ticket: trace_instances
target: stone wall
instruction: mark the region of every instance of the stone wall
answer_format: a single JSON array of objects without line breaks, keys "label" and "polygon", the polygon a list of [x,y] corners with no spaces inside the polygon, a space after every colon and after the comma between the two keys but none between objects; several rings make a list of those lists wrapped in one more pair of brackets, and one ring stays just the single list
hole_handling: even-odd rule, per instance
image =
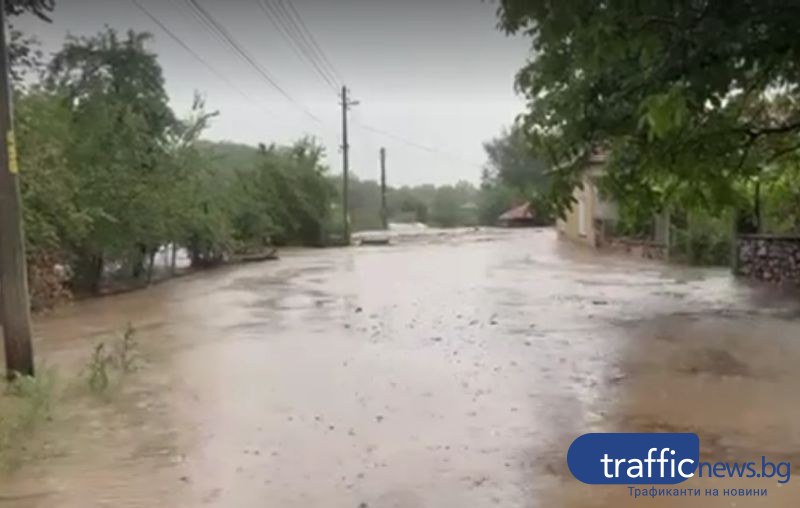
[{"label": "stone wall", "polygon": [[615,251],[646,259],[661,260],[666,260],[667,257],[666,246],[660,243],[651,241],[626,238],[613,238],[608,241],[608,246]]},{"label": "stone wall", "polygon": [[738,238],[735,272],[740,275],[760,280],[776,283],[800,284],[800,236],[743,235]]}]

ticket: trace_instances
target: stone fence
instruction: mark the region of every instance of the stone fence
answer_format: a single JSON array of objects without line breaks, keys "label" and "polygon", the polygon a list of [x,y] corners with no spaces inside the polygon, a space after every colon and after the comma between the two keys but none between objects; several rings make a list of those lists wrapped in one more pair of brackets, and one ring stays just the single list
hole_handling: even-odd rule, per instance
[{"label": "stone fence", "polygon": [[640,258],[658,260],[667,260],[667,250],[666,245],[657,242],[646,240],[619,237],[607,240],[607,246],[616,252],[620,252]]},{"label": "stone fence", "polygon": [[740,235],[737,241],[734,270],[736,274],[760,280],[777,283],[800,284],[800,236],[748,235]]}]

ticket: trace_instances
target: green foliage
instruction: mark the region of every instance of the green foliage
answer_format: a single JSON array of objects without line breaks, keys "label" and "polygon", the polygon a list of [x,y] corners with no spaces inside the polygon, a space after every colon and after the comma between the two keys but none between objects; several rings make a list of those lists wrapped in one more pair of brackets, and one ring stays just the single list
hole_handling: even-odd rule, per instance
[{"label": "green foliage", "polygon": [[685,215],[673,228],[670,255],[671,259],[695,265],[729,265],[732,250],[731,225],[732,217],[728,214],[713,216],[707,213],[696,211]]},{"label": "green foliage", "polygon": [[387,192],[387,205],[390,221],[404,223],[421,223],[426,224],[430,222],[431,218],[431,209],[438,189],[434,185],[428,184],[413,186],[404,186],[397,188],[390,188]]},{"label": "green foliage", "polygon": [[87,380],[89,388],[94,392],[98,393],[104,391],[108,388],[110,380],[109,375],[109,369],[112,362],[112,357],[105,350],[105,343],[100,343],[95,346],[92,356],[87,366]]},{"label": "green foliage", "polygon": [[736,186],[751,179],[773,163],[796,154],[800,144],[800,68],[796,63],[800,48],[800,4],[792,0],[743,1],[685,0],[666,2],[658,0],[597,2],[588,0],[501,0],[498,12],[501,28],[511,33],[524,33],[532,39],[533,58],[517,74],[516,86],[528,98],[528,110],[524,118],[524,132],[539,153],[546,154],[555,167],[553,189],[558,208],[563,209],[571,203],[571,193],[588,152],[601,146],[615,154],[607,170],[617,197],[638,200],[655,209],[675,198],[715,213],[739,200]]},{"label": "green foliage", "polygon": [[94,393],[103,393],[111,386],[112,380],[120,380],[122,375],[135,371],[139,360],[138,344],[135,340],[136,330],[129,322],[121,335],[111,340],[111,346],[107,347],[107,341],[99,342],[94,348],[85,370],[88,387]]},{"label": "green foliage", "polygon": [[[421,223],[441,227],[453,227],[473,225],[477,223],[476,205],[477,201],[477,191],[471,183],[461,181],[455,185],[437,186],[430,184],[396,187],[387,187],[387,212],[390,223]],[[362,180],[352,176],[349,183],[350,209],[351,224],[354,231],[382,229],[380,184],[373,180]],[[341,178],[333,178],[331,181],[339,195],[341,195]],[[341,212],[334,212],[337,220]]]},{"label": "green foliage", "polygon": [[[195,265],[214,265],[238,252],[276,244],[324,244],[326,231],[334,191],[326,176],[323,150],[313,139],[303,139],[290,146],[253,147],[199,140],[215,113],[207,112],[202,97],[196,96],[190,113],[182,120],[170,108],[158,57],[148,49],[150,35],[131,32],[121,35],[109,29],[93,37],[70,37],[46,68],[35,69],[44,79],[19,89],[16,94],[16,128],[21,166],[21,182],[28,247],[33,271],[38,274],[62,264],[74,290],[96,291],[109,271],[116,277],[151,280],[154,253],[166,245],[185,247]],[[38,66],[35,61],[17,61],[16,66]]]},{"label": "green foliage", "polygon": [[[373,180],[362,180],[352,175],[349,182],[349,202],[350,224],[354,231],[381,229],[383,225],[381,218],[381,196],[380,184]],[[336,186],[337,195],[341,201],[342,189],[342,179],[339,175],[332,180],[332,185]],[[387,189],[387,200],[391,191]],[[337,221],[340,214],[337,212]]]},{"label": "green foliage", "polygon": [[145,255],[169,239],[168,222],[164,220],[170,189],[179,183],[179,175],[171,170],[168,149],[171,134],[180,127],[169,106],[160,67],[154,54],[146,50],[147,35],[130,32],[122,39],[112,29],[91,38],[70,38],[48,67],[47,86],[52,93],[62,97],[69,111],[69,135],[65,152],[66,163],[76,179],[74,203],[79,212],[87,218],[87,231],[70,246],[77,259],[75,264],[77,280],[94,289],[102,272],[102,260],[129,258],[137,268]]},{"label": "green foliage", "polygon": [[130,372],[135,370],[138,356],[137,352],[138,344],[135,339],[136,331],[132,324],[128,323],[120,339],[115,345],[113,356],[117,368],[124,372]]},{"label": "green foliage", "polygon": [[23,210],[25,222],[28,252],[33,256],[46,253],[62,253],[72,245],[80,242],[88,232],[90,217],[79,209],[75,200],[79,183],[77,173],[68,170],[67,154],[70,137],[70,113],[62,96],[39,89],[35,89],[28,93],[20,95],[16,102],[16,131],[21,174],[21,192],[25,206]]},{"label": "green foliage", "polygon": [[551,222],[551,207],[548,201],[548,194],[551,184],[549,168],[545,158],[537,155],[537,148],[531,144],[521,125],[515,123],[511,128],[503,131],[500,136],[484,144],[489,162],[482,175],[482,182],[479,203],[479,217],[482,224],[492,225],[497,223],[498,217],[508,209],[526,202],[530,203],[541,223]]},{"label": "green foliage", "polygon": [[442,227],[473,226],[477,224],[477,192],[474,186],[466,182],[460,182],[454,186],[444,186],[437,188],[431,208],[430,219],[434,225]]},{"label": "green foliage", "polygon": [[780,166],[768,169],[763,176],[763,182],[761,186],[763,209],[763,231],[768,233],[787,234],[795,234],[800,233],[800,165],[798,160],[786,160]]},{"label": "green foliage", "polygon": [[522,195],[534,192],[543,192],[548,188],[549,184],[548,166],[544,158],[536,155],[535,150],[519,124],[515,124],[509,129],[505,129],[500,136],[483,144],[488,158],[488,170],[483,176],[484,184],[488,180],[495,179],[509,187],[515,189]]},{"label": "green foliage", "polygon": [[19,399],[25,399],[30,402],[29,407],[20,422],[24,427],[31,423],[39,416],[49,413],[52,401],[53,389],[55,382],[55,376],[52,371],[45,370],[44,373],[36,377],[18,375],[10,382],[6,386],[6,394]]},{"label": "green foliage", "polygon": [[509,209],[518,202],[518,192],[501,182],[493,182],[483,185],[480,191],[478,204],[479,222],[485,225],[493,225],[497,223],[498,217]]},{"label": "green foliage", "polygon": [[323,164],[324,150],[314,139],[305,138],[288,147],[264,146],[250,154],[240,146],[226,144],[209,146],[213,159],[220,155],[229,161],[234,160],[240,161],[231,173],[221,176],[228,180],[229,206],[233,239],[239,248],[248,249],[261,246],[279,244],[323,245],[325,241],[325,226],[331,206],[334,190],[326,176],[328,168]]},{"label": "green foliage", "polygon": [[20,445],[20,441],[39,424],[50,416],[55,388],[55,375],[51,370],[41,370],[36,377],[24,376],[19,376],[6,384],[4,393],[0,394],[0,450],[0,463],[4,466],[12,465],[18,458],[17,449]]},{"label": "green foliage", "polygon": [[53,11],[55,4],[55,0],[7,0],[5,3],[5,9],[7,14],[13,16],[19,15],[26,12],[32,13],[43,20],[50,21],[49,13]]},{"label": "green foliage", "polygon": [[32,37],[25,36],[22,32],[12,29],[11,28],[7,43],[8,54],[10,66],[10,75],[13,86],[17,89],[24,89],[28,83],[28,78],[39,73],[41,69],[42,61],[44,57],[39,45],[38,40]]}]

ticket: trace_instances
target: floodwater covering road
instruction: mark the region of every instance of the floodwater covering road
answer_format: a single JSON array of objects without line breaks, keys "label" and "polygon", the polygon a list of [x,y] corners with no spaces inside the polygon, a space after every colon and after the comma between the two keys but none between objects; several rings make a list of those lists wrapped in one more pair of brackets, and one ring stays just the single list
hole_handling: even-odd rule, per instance
[{"label": "floodwater covering road", "polygon": [[624,486],[589,487],[574,480],[566,467],[565,452],[575,436],[594,431],[686,431],[700,434],[703,460],[746,460],[762,456],[800,466],[800,325],[797,298],[732,279],[726,270],[677,267],[594,253],[557,241],[554,231],[544,230],[468,232],[391,246],[290,252],[280,262],[231,267],[163,284],[146,291],[73,304],[37,321],[38,350],[48,363],[67,370],[87,358],[96,339],[134,323],[145,364],[110,401],[78,401],[42,430],[48,452],[12,472],[0,472],[0,507],[365,507],[374,508],[660,506],[797,506],[800,501],[800,479],[780,486],[775,480],[690,480],[685,487],[768,487],[768,498],[632,499]]}]

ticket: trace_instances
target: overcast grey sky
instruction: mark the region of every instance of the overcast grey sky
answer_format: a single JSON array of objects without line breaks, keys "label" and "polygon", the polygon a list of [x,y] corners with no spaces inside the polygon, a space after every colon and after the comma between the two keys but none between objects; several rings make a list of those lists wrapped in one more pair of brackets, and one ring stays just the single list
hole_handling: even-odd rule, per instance
[{"label": "overcast grey sky", "polygon": [[[495,4],[472,0],[291,0],[301,18],[359,104],[351,112],[351,170],[361,178],[375,178],[378,173],[378,149],[384,145],[388,150],[389,184],[454,183],[461,179],[477,182],[485,159],[481,143],[496,135],[524,109],[524,103],[513,91],[513,76],[527,58],[529,40],[506,36],[495,29]],[[318,137],[326,146],[329,165],[335,173],[341,171],[340,138],[341,117],[336,94],[305,59],[300,59],[257,3],[277,0],[196,0],[233,35],[299,106],[288,101],[203,27],[184,0],[138,0],[156,17],[246,94],[245,98],[200,63],[137,8],[132,0],[57,0],[51,26],[29,16],[15,21],[15,26],[39,38],[47,54],[59,48],[66,34],[87,35],[103,30],[104,24],[120,30],[132,29],[154,33],[153,50],[158,53],[173,106],[180,113],[188,112],[195,90],[205,94],[208,108],[220,112],[205,136],[210,139],[250,143],[289,142],[307,133]],[[431,153],[359,126],[364,124],[425,146],[436,147],[447,154]],[[317,123],[302,110],[306,109],[320,119]]]}]

